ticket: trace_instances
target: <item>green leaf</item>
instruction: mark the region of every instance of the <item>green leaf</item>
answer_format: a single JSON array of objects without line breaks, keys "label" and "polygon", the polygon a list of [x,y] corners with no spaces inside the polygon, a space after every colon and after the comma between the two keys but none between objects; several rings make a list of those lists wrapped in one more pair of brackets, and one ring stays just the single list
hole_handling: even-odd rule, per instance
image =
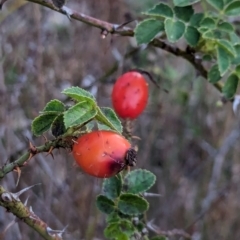
[{"label": "green leaf", "polygon": [[104,195],[108,198],[113,200],[117,198],[120,195],[122,187],[122,180],[120,175],[116,175],[116,176],[109,178],[104,179],[103,184],[102,190],[103,190]]},{"label": "green leaf", "polygon": [[65,129],[63,114],[61,114],[55,118],[53,122],[51,127],[51,131],[53,136],[57,137],[64,134],[66,131],[66,127]]},{"label": "green leaf", "polygon": [[230,38],[230,40],[233,45],[240,44],[240,39],[238,35],[234,32],[233,32],[229,34]]},{"label": "green leaf", "polygon": [[[104,230],[105,237],[109,238],[107,239],[116,240],[129,240],[129,238],[127,234],[118,230],[119,231],[114,233],[116,234],[114,234],[111,232],[115,230],[112,228],[116,228],[118,227],[115,223],[114,227],[112,223],[109,227],[111,227],[110,232],[109,230],[110,234],[106,233],[106,235]],[[108,237],[106,236],[109,235]],[[108,231],[108,228],[107,229]]]},{"label": "green leaf", "polygon": [[151,188],[154,184],[156,180],[156,176],[152,173],[149,171],[141,169],[137,169],[130,172],[125,176],[124,181],[124,190],[129,193],[137,194],[138,193],[142,193],[146,191]]},{"label": "green leaf", "polygon": [[199,26],[198,31],[203,34],[210,31],[209,30],[209,29],[205,27],[200,27]]},{"label": "green leaf", "polygon": [[[146,223],[144,219],[144,217],[140,216],[136,222],[133,218],[132,221],[138,232],[142,232],[146,230],[144,230],[146,227]],[[148,240],[150,239],[145,239]]]},{"label": "green leaf", "polygon": [[236,51],[234,47],[231,42],[230,42],[226,40],[222,39],[217,41],[218,45],[222,47],[224,49],[225,49],[226,52],[234,57],[236,56]]},{"label": "green leaf", "polygon": [[220,30],[230,33],[234,31],[234,29],[233,25],[227,22],[220,22],[219,24],[218,22],[217,28]]},{"label": "green leaf", "polygon": [[192,5],[195,3],[199,2],[201,0],[173,0],[174,5],[176,6],[183,7],[187,6]]},{"label": "green leaf", "polygon": [[46,104],[45,109],[44,107],[43,112],[54,112],[61,113],[65,111],[65,107],[63,103],[60,101],[56,99],[55,99],[53,100],[52,100]]},{"label": "green leaf", "polygon": [[[220,39],[221,37],[221,32],[218,30],[211,30],[207,31],[202,34],[202,38],[206,39],[213,40],[216,42],[216,40]],[[197,30],[201,31],[201,28],[200,28]]]},{"label": "green leaf", "polygon": [[197,47],[198,50],[202,52],[206,55],[206,54],[211,56],[216,55],[216,40],[208,39],[206,40],[202,37],[199,42],[198,46]]},{"label": "green leaf", "polygon": [[173,43],[180,39],[183,35],[185,30],[185,24],[182,22],[177,20],[171,19],[165,19],[165,29],[167,37],[169,41],[169,42],[173,42]]},{"label": "green leaf", "polygon": [[227,79],[226,83],[224,85],[222,90],[225,97],[229,99],[233,98],[236,92],[238,85],[239,79],[236,73],[232,73]]},{"label": "green leaf", "polygon": [[92,130],[95,126],[95,121],[93,120],[89,122],[85,125],[87,131],[89,132],[93,131]]},{"label": "green leaf", "polygon": [[87,91],[81,88],[77,87],[71,87],[66,89],[62,92],[62,93],[71,98],[77,101],[78,102],[86,101],[95,106],[96,105],[95,98]]},{"label": "green leaf", "polygon": [[235,57],[232,61],[232,64],[240,64],[240,44],[238,44],[234,46],[235,49],[237,54],[236,59]]},{"label": "green leaf", "polygon": [[45,132],[49,130],[53,122],[58,115],[55,113],[44,113],[46,114],[42,114],[34,119],[31,126],[33,134],[37,136],[39,136],[43,134]]},{"label": "green leaf", "polygon": [[218,65],[216,64],[214,65],[213,65],[208,73],[208,79],[210,83],[214,83],[218,82],[221,78],[220,71],[219,73]]},{"label": "green leaf", "polygon": [[113,211],[115,212],[110,213],[107,217],[106,219],[107,223],[115,223],[120,221],[120,218],[117,211]]},{"label": "green leaf", "polygon": [[142,13],[149,16],[160,17],[165,17],[172,18],[173,16],[173,10],[168,5],[163,3],[160,3],[154,6],[154,7],[150,9],[146,12]]},{"label": "green leaf", "polygon": [[80,102],[67,110],[67,111],[64,112],[64,119],[65,127],[67,128],[79,125],[79,126],[82,125],[95,117],[97,113],[97,111],[89,102],[83,101],[84,102]]},{"label": "green leaf", "polygon": [[138,24],[134,30],[136,39],[138,44],[148,43],[151,42],[156,35],[161,32],[164,31],[164,24],[160,20],[152,19],[146,19]]},{"label": "green leaf", "polygon": [[224,4],[225,6],[234,1],[235,0],[224,0]]},{"label": "green leaf", "polygon": [[240,1],[238,0],[236,1],[235,1],[229,4],[225,9],[225,11],[224,11],[227,16],[239,16],[240,14]]},{"label": "green leaf", "polygon": [[97,208],[104,213],[109,214],[115,211],[115,203],[111,200],[107,198],[108,197],[102,195],[98,195],[96,201]]},{"label": "green leaf", "polygon": [[204,17],[200,23],[200,27],[207,28],[208,30],[211,29],[215,29],[216,27],[216,23],[214,19],[209,17],[205,17],[205,19]]},{"label": "green leaf", "polygon": [[234,47],[238,56],[240,56],[240,43],[239,43],[234,46]]},{"label": "green leaf", "polygon": [[120,240],[129,240],[132,235],[134,234],[135,230],[135,229],[130,221],[123,219],[119,220],[121,221],[111,223],[105,228],[104,233],[105,237],[109,239]]},{"label": "green leaf", "polygon": [[193,10],[192,6],[180,7],[175,6],[174,9],[175,16],[179,19],[185,22],[189,22],[193,14],[194,14],[194,10]]},{"label": "green leaf", "polygon": [[97,108],[98,113],[97,113],[96,117],[97,121],[99,121],[98,125],[99,129],[101,129],[110,130],[108,129],[114,130],[120,133],[122,133],[122,126],[120,121],[113,110],[110,108]]},{"label": "green leaf", "polygon": [[195,15],[194,13],[190,19],[190,25],[197,28],[200,26],[200,22],[201,22],[204,16],[204,14],[202,13],[195,13]]},{"label": "green leaf", "polygon": [[196,28],[191,26],[187,26],[186,30],[184,34],[184,37],[187,42],[190,46],[195,47],[198,43],[200,38],[200,34]]},{"label": "green leaf", "polygon": [[240,65],[238,65],[237,67],[236,65],[235,72],[237,75],[239,79],[240,77]]},{"label": "green leaf", "polygon": [[118,214],[121,219],[129,219],[129,215],[125,214],[123,214],[123,213],[119,211],[119,208],[118,210]]},{"label": "green leaf", "polygon": [[208,3],[216,9],[218,10],[222,10],[224,6],[224,4],[223,0],[207,0]]},{"label": "green leaf", "polygon": [[217,62],[219,67],[220,75],[222,76],[226,73],[230,66],[230,57],[228,53],[223,47],[219,46],[217,48]]},{"label": "green leaf", "polygon": [[139,215],[143,213],[148,210],[149,205],[147,201],[143,198],[137,195],[136,195],[128,193],[121,195],[118,202],[118,208],[123,214],[130,215]]},{"label": "green leaf", "polygon": [[202,60],[204,61],[208,61],[208,62],[212,61],[213,57],[209,54],[205,54],[204,56],[203,54]]}]

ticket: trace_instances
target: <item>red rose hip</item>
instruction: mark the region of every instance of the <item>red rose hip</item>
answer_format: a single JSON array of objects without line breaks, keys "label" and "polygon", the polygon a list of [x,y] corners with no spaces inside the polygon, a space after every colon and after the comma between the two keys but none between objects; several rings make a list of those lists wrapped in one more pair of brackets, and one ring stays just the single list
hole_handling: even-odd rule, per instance
[{"label": "red rose hip", "polygon": [[115,175],[123,169],[127,165],[134,165],[136,160],[136,153],[131,147],[130,143],[122,136],[114,132],[101,130],[102,131],[95,131],[86,134],[82,136],[77,139],[73,146],[73,157],[77,163],[82,169],[84,171],[90,175],[101,178],[108,178]]},{"label": "red rose hip", "polygon": [[118,78],[113,88],[112,95],[112,101],[113,107],[116,112],[120,117],[125,119],[129,118],[130,119],[134,119],[138,117],[142,113],[145,108],[147,104],[148,98],[148,84],[142,74],[135,71],[131,71],[124,74]]}]

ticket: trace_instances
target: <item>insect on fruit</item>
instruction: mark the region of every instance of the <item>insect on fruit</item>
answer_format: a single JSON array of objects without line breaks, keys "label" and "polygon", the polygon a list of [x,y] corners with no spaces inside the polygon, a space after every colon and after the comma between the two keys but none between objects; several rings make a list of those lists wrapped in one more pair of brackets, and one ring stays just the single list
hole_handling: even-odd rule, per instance
[{"label": "insect on fruit", "polygon": [[131,146],[129,142],[122,136],[116,133],[111,131],[100,130],[91,132],[79,137],[74,143],[73,148],[73,157],[77,163],[82,169],[84,171],[90,175],[101,178],[108,178],[117,174],[127,166],[135,166],[136,162],[136,152]]},{"label": "insect on fruit", "polygon": [[130,119],[134,119],[138,117],[142,113],[145,108],[147,104],[148,98],[148,84],[142,74],[136,71],[131,71],[124,74],[118,78],[113,88],[112,95],[112,101],[113,107],[116,112],[121,118],[125,119],[129,118]]}]

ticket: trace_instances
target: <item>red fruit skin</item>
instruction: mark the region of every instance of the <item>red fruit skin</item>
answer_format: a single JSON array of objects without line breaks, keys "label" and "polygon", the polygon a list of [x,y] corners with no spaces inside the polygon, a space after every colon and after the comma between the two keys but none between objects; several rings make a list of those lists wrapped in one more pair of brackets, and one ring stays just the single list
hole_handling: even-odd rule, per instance
[{"label": "red fruit skin", "polygon": [[84,171],[90,175],[100,178],[107,178],[111,177],[115,175],[125,167],[125,157],[126,153],[131,146],[129,142],[122,136],[114,132],[101,130],[102,131],[94,131],[79,137],[73,146],[73,156],[77,163],[82,169]]},{"label": "red fruit skin", "polygon": [[130,119],[134,119],[138,117],[142,113],[145,108],[147,104],[148,98],[148,84],[145,79],[140,73],[135,71],[131,71],[124,74],[118,78],[113,88],[112,95],[112,101],[113,107],[115,111],[121,118],[125,119],[129,118]]}]

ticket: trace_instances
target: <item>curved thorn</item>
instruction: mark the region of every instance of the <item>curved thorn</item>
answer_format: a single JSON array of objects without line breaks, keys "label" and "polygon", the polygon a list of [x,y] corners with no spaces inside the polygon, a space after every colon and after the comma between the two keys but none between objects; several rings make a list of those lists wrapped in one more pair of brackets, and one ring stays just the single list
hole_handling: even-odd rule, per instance
[{"label": "curved thorn", "polygon": [[19,201],[19,196],[28,190],[32,188],[37,185],[40,185],[42,183],[37,183],[39,184],[35,184],[31,186],[25,188],[16,193],[13,194],[14,199],[18,201]]}]

